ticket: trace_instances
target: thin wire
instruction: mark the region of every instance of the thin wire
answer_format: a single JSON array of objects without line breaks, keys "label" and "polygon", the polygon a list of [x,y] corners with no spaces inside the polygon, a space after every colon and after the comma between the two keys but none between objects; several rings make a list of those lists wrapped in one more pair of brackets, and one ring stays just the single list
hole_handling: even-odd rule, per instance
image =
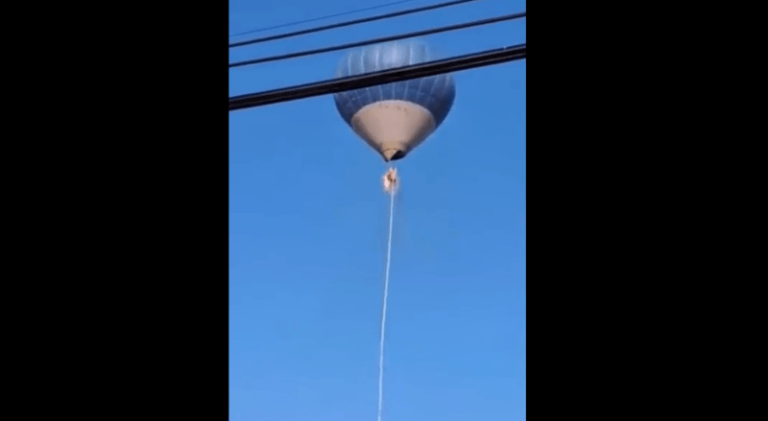
[{"label": "thin wire", "polygon": [[228,67],[231,68],[289,59],[319,54],[387,42],[405,39],[458,30],[518,19],[526,17],[526,11],[512,14],[457,24],[390,36],[370,39],[362,41],[344,44],[334,46],[279,55],[230,63]]},{"label": "thin wire", "polygon": [[386,263],[383,303],[382,310],[382,315],[380,331],[380,343],[379,366],[378,395],[378,402],[377,421],[381,421],[382,417],[383,389],[384,346],[387,308],[388,291],[391,260],[391,249],[392,243],[394,203],[394,197],[396,188],[392,188],[390,192],[389,230]]},{"label": "thin wire", "polygon": [[[229,97],[229,112],[249,108],[331,94],[383,84],[459,71],[517,60],[525,59],[527,48],[525,43],[513,46],[479,52],[445,59],[342,78],[333,79],[260,92]],[[587,53],[593,52],[588,48],[582,52]]]},{"label": "thin wire", "polygon": [[454,6],[480,0],[455,0],[437,4],[372,16],[333,24],[291,32],[231,43],[229,44],[229,48],[233,48],[282,39],[344,27],[386,19],[392,18],[428,11]]},{"label": "thin wire", "polygon": [[260,28],[246,31],[229,35],[230,38],[243,35],[288,27],[337,17],[352,14],[368,11],[400,4],[412,2],[417,0],[402,0],[388,3],[350,11],[333,14],[305,20],[292,22],[269,27]]}]

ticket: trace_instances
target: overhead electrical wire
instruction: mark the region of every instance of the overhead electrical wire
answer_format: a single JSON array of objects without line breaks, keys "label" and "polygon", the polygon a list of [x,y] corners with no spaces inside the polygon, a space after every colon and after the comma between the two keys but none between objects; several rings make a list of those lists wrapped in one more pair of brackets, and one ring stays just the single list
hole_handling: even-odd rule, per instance
[{"label": "overhead electrical wire", "polygon": [[359,75],[306,84],[256,93],[229,97],[229,111],[233,111],[260,106],[353,90],[383,84],[431,76],[508,62],[526,58],[526,43],[434,61]]},{"label": "overhead electrical wire", "polygon": [[522,18],[526,16],[526,11],[508,15],[480,20],[425,30],[408,33],[385,37],[370,39],[363,41],[304,51],[237,62],[229,64],[229,68],[239,67],[307,56],[353,48],[404,39],[423,36],[473,27]]},{"label": "overhead electrical wire", "polygon": [[266,27],[245,31],[229,35],[230,38],[243,35],[277,29],[313,22],[332,18],[342,16],[373,10],[415,1],[417,0],[400,0],[375,6],[337,13],[309,19],[281,24],[276,26]]},{"label": "overhead electrical wire", "polygon": [[456,0],[436,4],[384,14],[343,22],[281,34],[236,42],[229,44],[229,48],[233,48],[298,36],[313,33],[380,20],[413,14],[421,12],[439,9],[477,1],[480,0]]}]

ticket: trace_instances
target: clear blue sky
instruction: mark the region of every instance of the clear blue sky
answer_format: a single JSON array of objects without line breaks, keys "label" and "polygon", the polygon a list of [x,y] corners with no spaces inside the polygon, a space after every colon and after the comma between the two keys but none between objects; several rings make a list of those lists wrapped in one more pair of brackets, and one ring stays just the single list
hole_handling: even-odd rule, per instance
[{"label": "clear blue sky", "polygon": [[[230,113],[230,421],[375,421],[377,400],[378,340],[386,246],[388,199],[379,181],[387,168],[380,156],[354,135],[337,113],[331,95]],[[526,190],[526,79],[525,60],[456,73],[457,96],[452,110],[439,130],[397,165],[402,182],[396,208],[385,366],[384,421],[521,421],[525,420],[526,328],[525,206]],[[318,47],[489,17],[526,10],[524,0],[483,0],[474,4],[234,50],[229,54],[232,61]],[[387,3],[392,0],[230,0],[230,33]],[[230,95],[242,94],[331,78],[344,52],[340,52],[230,70]],[[525,19],[424,38],[445,55],[456,55],[525,42]],[[435,3],[440,0],[418,1],[336,20]]]}]

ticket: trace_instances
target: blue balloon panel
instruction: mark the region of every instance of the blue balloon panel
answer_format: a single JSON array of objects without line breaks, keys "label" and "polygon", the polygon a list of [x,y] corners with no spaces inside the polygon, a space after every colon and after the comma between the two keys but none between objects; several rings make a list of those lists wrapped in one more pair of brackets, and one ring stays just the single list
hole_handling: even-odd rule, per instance
[{"label": "blue balloon panel", "polygon": [[[435,76],[385,84],[341,93],[334,95],[335,102],[340,114],[348,124],[359,110],[372,103],[388,100],[399,100],[408,101],[422,106],[431,113],[435,121],[436,127],[441,124],[452,107],[455,96],[455,83],[450,75],[444,74]],[[336,77],[344,77],[357,75],[432,61],[438,59],[430,50],[426,43],[414,41],[404,41],[375,45],[351,52],[340,62]]]}]

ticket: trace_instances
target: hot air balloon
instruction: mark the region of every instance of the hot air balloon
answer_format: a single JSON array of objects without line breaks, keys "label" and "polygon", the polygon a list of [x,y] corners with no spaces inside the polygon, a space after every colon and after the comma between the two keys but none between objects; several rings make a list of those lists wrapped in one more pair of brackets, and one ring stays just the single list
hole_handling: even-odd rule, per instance
[{"label": "hot air balloon", "polygon": [[[386,162],[401,159],[419,145],[441,125],[453,105],[455,94],[454,80],[448,74],[391,83],[334,94],[335,105],[343,119],[366,143],[382,155]],[[370,46],[350,53],[342,59],[337,71],[337,77],[346,77],[432,61],[438,59],[425,42],[403,41]]]}]

